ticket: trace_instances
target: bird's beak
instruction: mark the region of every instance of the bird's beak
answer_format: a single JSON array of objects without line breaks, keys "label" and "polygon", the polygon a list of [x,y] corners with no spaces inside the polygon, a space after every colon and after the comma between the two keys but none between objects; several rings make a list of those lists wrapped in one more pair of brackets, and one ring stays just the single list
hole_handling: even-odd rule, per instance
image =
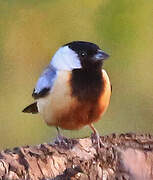
[{"label": "bird's beak", "polygon": [[94,59],[98,61],[99,60],[105,60],[110,56],[108,54],[101,50],[98,50],[95,56],[94,55]]}]

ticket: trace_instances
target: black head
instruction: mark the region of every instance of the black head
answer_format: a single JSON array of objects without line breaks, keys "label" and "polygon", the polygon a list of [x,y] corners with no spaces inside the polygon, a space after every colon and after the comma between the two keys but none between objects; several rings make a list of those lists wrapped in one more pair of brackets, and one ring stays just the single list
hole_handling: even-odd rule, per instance
[{"label": "black head", "polygon": [[107,59],[110,56],[103,51],[95,44],[90,42],[78,41],[75,41],[71,42],[63,46],[67,46],[77,54],[81,63],[83,69],[84,68],[94,68],[96,66],[101,67],[103,63],[103,60]]}]

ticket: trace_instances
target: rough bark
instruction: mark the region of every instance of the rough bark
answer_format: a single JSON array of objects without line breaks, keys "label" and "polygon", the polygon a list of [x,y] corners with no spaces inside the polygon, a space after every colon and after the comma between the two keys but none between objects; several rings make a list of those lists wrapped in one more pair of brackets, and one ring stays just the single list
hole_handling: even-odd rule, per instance
[{"label": "rough bark", "polygon": [[139,135],[130,133],[128,134],[122,134],[118,135],[114,134],[107,136],[102,136],[101,139],[104,146],[100,148],[100,150],[97,149],[97,145],[92,142],[90,138],[78,139],[68,139],[66,144],[46,144],[46,143],[35,146],[28,146],[16,148],[12,150],[5,150],[0,153],[0,179],[23,180],[74,180],[78,179],[85,180],[96,180],[100,179],[107,180],[149,180],[153,179],[153,136],[145,134]]}]

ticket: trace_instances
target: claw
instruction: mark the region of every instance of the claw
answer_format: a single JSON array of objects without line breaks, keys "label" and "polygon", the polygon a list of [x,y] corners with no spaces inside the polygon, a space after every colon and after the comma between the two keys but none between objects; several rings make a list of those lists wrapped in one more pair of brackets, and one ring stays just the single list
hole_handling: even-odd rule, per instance
[{"label": "claw", "polygon": [[94,128],[93,124],[88,125],[90,126],[90,127],[93,131],[93,133],[91,135],[91,139],[93,143],[93,144],[97,146],[98,151],[102,148],[100,147],[105,147],[105,145],[102,141],[97,130]]},{"label": "claw", "polygon": [[57,135],[57,136],[54,141],[54,145],[55,144],[61,145],[68,146],[69,140],[67,137],[61,135]]},{"label": "claw", "polygon": [[54,141],[54,145],[55,144],[61,145],[68,146],[68,143],[69,139],[61,134],[60,131],[61,130],[57,127],[56,127],[58,134]]}]

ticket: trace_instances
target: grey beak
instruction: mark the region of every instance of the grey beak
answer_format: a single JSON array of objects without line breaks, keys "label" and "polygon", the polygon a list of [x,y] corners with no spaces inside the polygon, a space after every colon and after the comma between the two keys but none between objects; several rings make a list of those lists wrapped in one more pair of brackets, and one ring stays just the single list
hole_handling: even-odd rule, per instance
[{"label": "grey beak", "polygon": [[98,50],[96,55],[94,57],[95,60],[105,60],[110,56],[108,54],[101,50]]}]

